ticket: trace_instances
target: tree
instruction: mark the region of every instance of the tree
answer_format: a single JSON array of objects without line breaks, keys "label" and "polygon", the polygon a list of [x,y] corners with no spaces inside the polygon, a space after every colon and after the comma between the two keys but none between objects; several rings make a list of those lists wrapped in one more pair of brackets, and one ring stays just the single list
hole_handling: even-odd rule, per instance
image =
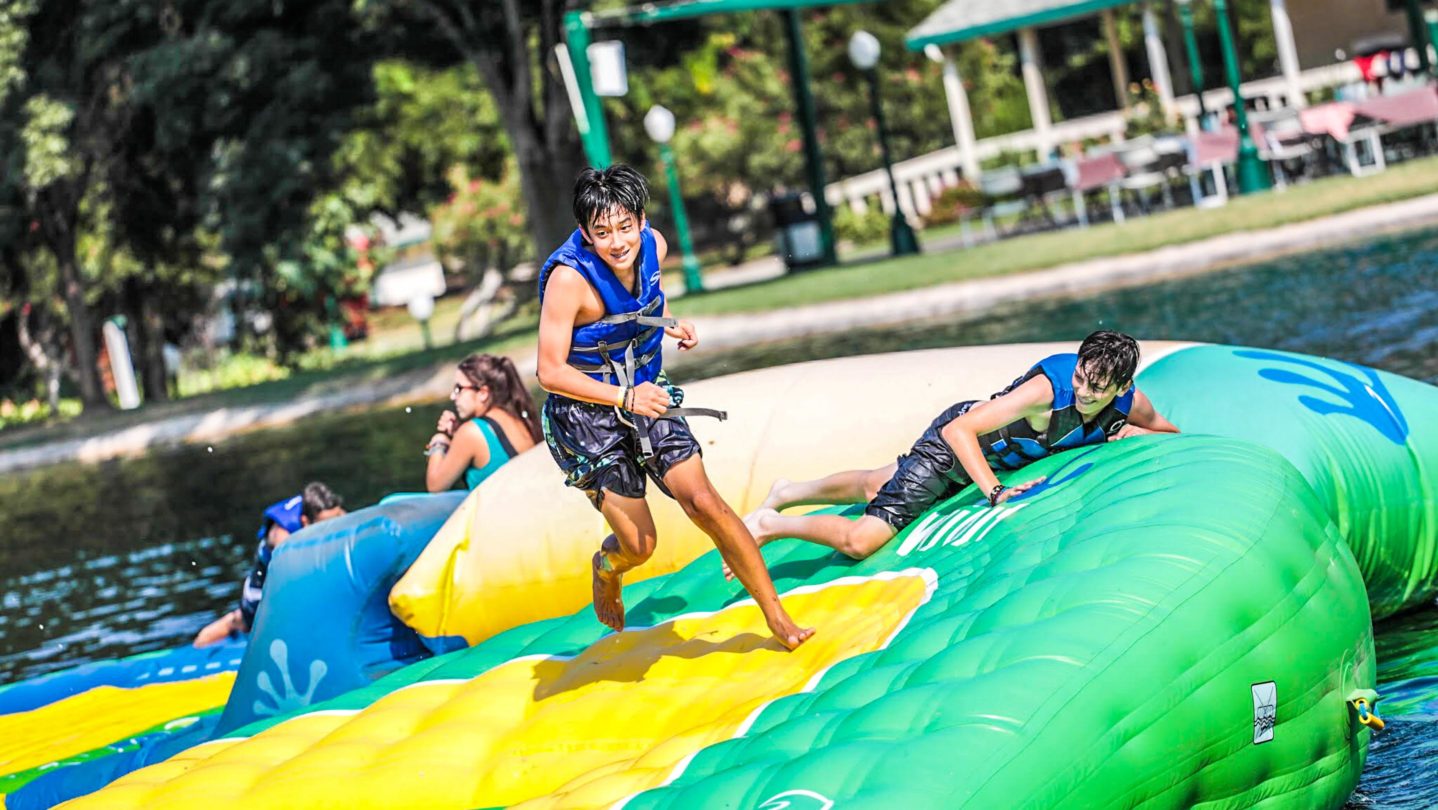
[{"label": "tree", "polygon": [[[768,191],[804,188],[804,157],[786,62],[787,45],[780,15],[769,12],[704,17],[690,29],[681,24],[665,24],[663,37],[647,37],[656,47],[630,48],[630,95],[606,104],[617,156],[639,165],[658,168],[652,146],[640,123],[649,105],[660,103],[673,110],[680,125],[673,141],[699,239],[734,245],[736,261],[756,232],[751,213]],[[847,39],[861,27],[876,35],[883,46],[879,75],[895,159],[903,160],[953,143],[940,67],[904,46],[906,31],[939,5],[939,0],[898,0],[888,3],[823,8],[805,12],[804,27],[827,175],[834,179],[877,169],[881,162],[865,82],[847,59]],[[981,134],[998,134],[1028,126],[1027,102],[1012,54],[982,39],[959,48],[959,59],[970,86],[970,99]]]},{"label": "tree", "polygon": [[530,234],[536,254],[544,255],[572,232],[569,199],[573,182],[584,161],[565,88],[552,50],[562,39],[562,15],[577,3],[572,0],[493,0],[479,4],[464,0],[364,0],[359,4],[372,15],[372,26],[391,32],[391,49],[398,56],[439,66],[465,61],[476,68],[497,108],[515,158]]},{"label": "tree", "polygon": [[[77,381],[85,407],[108,407],[97,368],[97,329],[86,298],[86,279],[77,258],[76,243],[82,224],[82,209],[94,168],[96,110],[103,105],[109,62],[83,45],[84,26],[74,24],[81,12],[80,3],[55,0],[42,6],[32,0],[9,0],[0,10],[0,41],[6,44],[0,74],[0,142],[11,157],[0,183],[7,187],[0,195],[12,201],[3,212],[10,221],[5,229],[36,234],[35,248],[46,250],[52,258],[69,327]],[[24,272],[25,256],[13,250],[6,258],[13,263],[12,272]]]}]

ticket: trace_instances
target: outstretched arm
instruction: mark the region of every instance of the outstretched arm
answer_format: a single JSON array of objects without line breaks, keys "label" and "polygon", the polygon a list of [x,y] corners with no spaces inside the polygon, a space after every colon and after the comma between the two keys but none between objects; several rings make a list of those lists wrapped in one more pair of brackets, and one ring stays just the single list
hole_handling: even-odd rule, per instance
[{"label": "outstretched arm", "polygon": [[1133,404],[1125,426],[1110,438],[1111,441],[1149,433],[1180,433],[1179,429],[1160,414],[1156,410],[1149,398],[1139,390],[1135,389]]},{"label": "outstretched arm", "polygon": [[[1000,483],[984,456],[977,437],[1022,419],[1026,419],[1040,414],[1052,407],[1053,397],[1052,387],[1044,376],[1036,376],[1004,395],[978,404],[952,421],[942,429],[942,436],[952,449],[964,470],[983,494],[987,495]],[[1040,478],[1008,489],[1000,496],[1000,502],[1027,489],[1044,479]]]}]

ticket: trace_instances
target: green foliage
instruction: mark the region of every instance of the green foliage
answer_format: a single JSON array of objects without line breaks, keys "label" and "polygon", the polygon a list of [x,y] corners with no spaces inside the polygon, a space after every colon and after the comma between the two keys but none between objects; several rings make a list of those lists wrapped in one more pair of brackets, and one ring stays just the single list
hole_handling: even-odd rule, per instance
[{"label": "green foliage", "polygon": [[848,204],[835,208],[833,222],[837,238],[859,245],[869,244],[882,241],[887,238],[892,222],[892,218],[877,207],[870,207],[863,214],[856,213]]},{"label": "green foliage", "polygon": [[964,82],[975,126],[976,137],[984,138],[1027,129],[1031,124],[1025,88],[1018,72],[1017,56],[1010,41],[1001,46],[994,40],[980,39],[967,42],[958,47],[956,62]]},{"label": "green foliage", "polygon": [[0,104],[4,103],[8,94],[24,80],[26,74],[21,59],[29,40],[26,22],[35,10],[38,0],[0,0]]},{"label": "green foliage", "polygon": [[69,106],[41,93],[29,98],[24,105],[25,123],[20,132],[25,154],[24,175],[26,183],[34,190],[43,189],[58,181],[72,177],[81,167],[72,154],[67,134],[75,115]]},{"label": "green foliage", "polygon": [[1155,88],[1151,80],[1145,79],[1140,83],[1131,84],[1129,90],[1132,103],[1125,122],[1125,138],[1132,138],[1169,132],[1179,129],[1179,123],[1165,116]]},{"label": "green foliage", "polygon": [[925,218],[925,226],[933,226],[956,222],[967,212],[981,208],[984,202],[984,196],[981,191],[966,183],[960,183],[946,188],[932,199],[930,213]]},{"label": "green foliage", "polygon": [[481,271],[491,267],[505,271],[527,251],[529,242],[518,184],[517,169],[506,170],[498,182],[471,176],[465,166],[455,165],[447,175],[452,192],[446,202],[432,209],[430,216],[433,227],[432,240],[438,254],[447,267],[464,271],[476,282]]},{"label": "green foliage", "polygon": [[346,135],[335,156],[337,174],[343,178],[342,193],[361,212],[368,210],[421,212],[446,201],[452,190],[447,174],[457,165],[476,177],[497,180],[504,174],[511,150],[496,107],[472,65],[463,64],[440,71],[393,59],[373,66],[375,101],[357,114],[358,126]]},{"label": "green foliage", "polygon": [[245,387],[287,378],[291,373],[290,369],[280,365],[271,359],[247,353],[234,353],[224,352],[211,366],[198,368],[182,368],[178,382],[180,396],[187,397],[222,390]]},{"label": "green foliage", "polygon": [[60,400],[58,413],[54,413],[46,403],[34,399],[17,403],[8,399],[0,400],[0,430],[27,425],[42,424],[53,421],[73,418],[81,413],[82,405],[78,399],[66,398]]}]

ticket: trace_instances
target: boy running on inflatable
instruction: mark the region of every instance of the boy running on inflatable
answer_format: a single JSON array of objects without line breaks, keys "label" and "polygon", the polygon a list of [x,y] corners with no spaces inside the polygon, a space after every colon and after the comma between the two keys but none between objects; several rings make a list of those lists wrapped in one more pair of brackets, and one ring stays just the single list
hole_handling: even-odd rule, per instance
[{"label": "boy running on inflatable", "polygon": [[[1150,433],[1177,433],[1179,429],[1157,413],[1149,399],[1132,385],[1139,357],[1138,343],[1128,335],[1101,330],[1086,337],[1076,354],[1057,354],[1043,360],[989,400],[958,402],[939,415],[907,453],[883,469],[843,471],[814,481],[776,481],[762,506],[744,520],[760,545],[786,536],[826,545],[858,560],[870,556],[932,506],[954,495],[973,482],[994,507],[1042,483],[1042,477],[1009,487],[1000,484],[993,469],[1016,470],[1055,452]],[[837,515],[782,516],[779,511],[792,505],[853,503],[868,502],[863,516],[854,521]]]},{"label": "boy running on inflatable", "polygon": [[680,504],[689,518],[710,537],[763,613],[771,633],[790,650],[804,642],[814,631],[798,627],[783,609],[753,537],[708,480],[698,444],[682,416],[723,414],[679,406],[683,393],[669,383],[663,371],[661,345],[665,334],[678,339],[681,352],[699,343],[692,323],[672,318],[659,280],[667,242],[646,221],[647,181],[633,168],[620,164],[604,170],[584,169],[574,187],[573,212],[579,227],[544,263],[538,280],[541,303],[538,367],[539,383],[548,393],[541,419],[545,439],[568,484],[585,492],[613,530],[592,558],[593,606],[600,621],[616,631],[623,630],[622,574],[650,559],[656,544],[656,528],[645,499],[646,475]]}]

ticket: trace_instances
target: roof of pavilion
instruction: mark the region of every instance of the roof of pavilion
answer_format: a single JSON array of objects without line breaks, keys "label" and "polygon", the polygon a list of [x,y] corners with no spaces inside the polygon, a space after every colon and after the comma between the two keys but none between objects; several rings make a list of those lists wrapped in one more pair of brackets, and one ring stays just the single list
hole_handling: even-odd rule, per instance
[{"label": "roof of pavilion", "polygon": [[1136,0],[949,0],[907,33],[906,44],[912,50],[921,50],[928,44],[939,45],[1011,32],[1024,28],[1054,23],[1098,13],[1106,9],[1129,4]]}]

